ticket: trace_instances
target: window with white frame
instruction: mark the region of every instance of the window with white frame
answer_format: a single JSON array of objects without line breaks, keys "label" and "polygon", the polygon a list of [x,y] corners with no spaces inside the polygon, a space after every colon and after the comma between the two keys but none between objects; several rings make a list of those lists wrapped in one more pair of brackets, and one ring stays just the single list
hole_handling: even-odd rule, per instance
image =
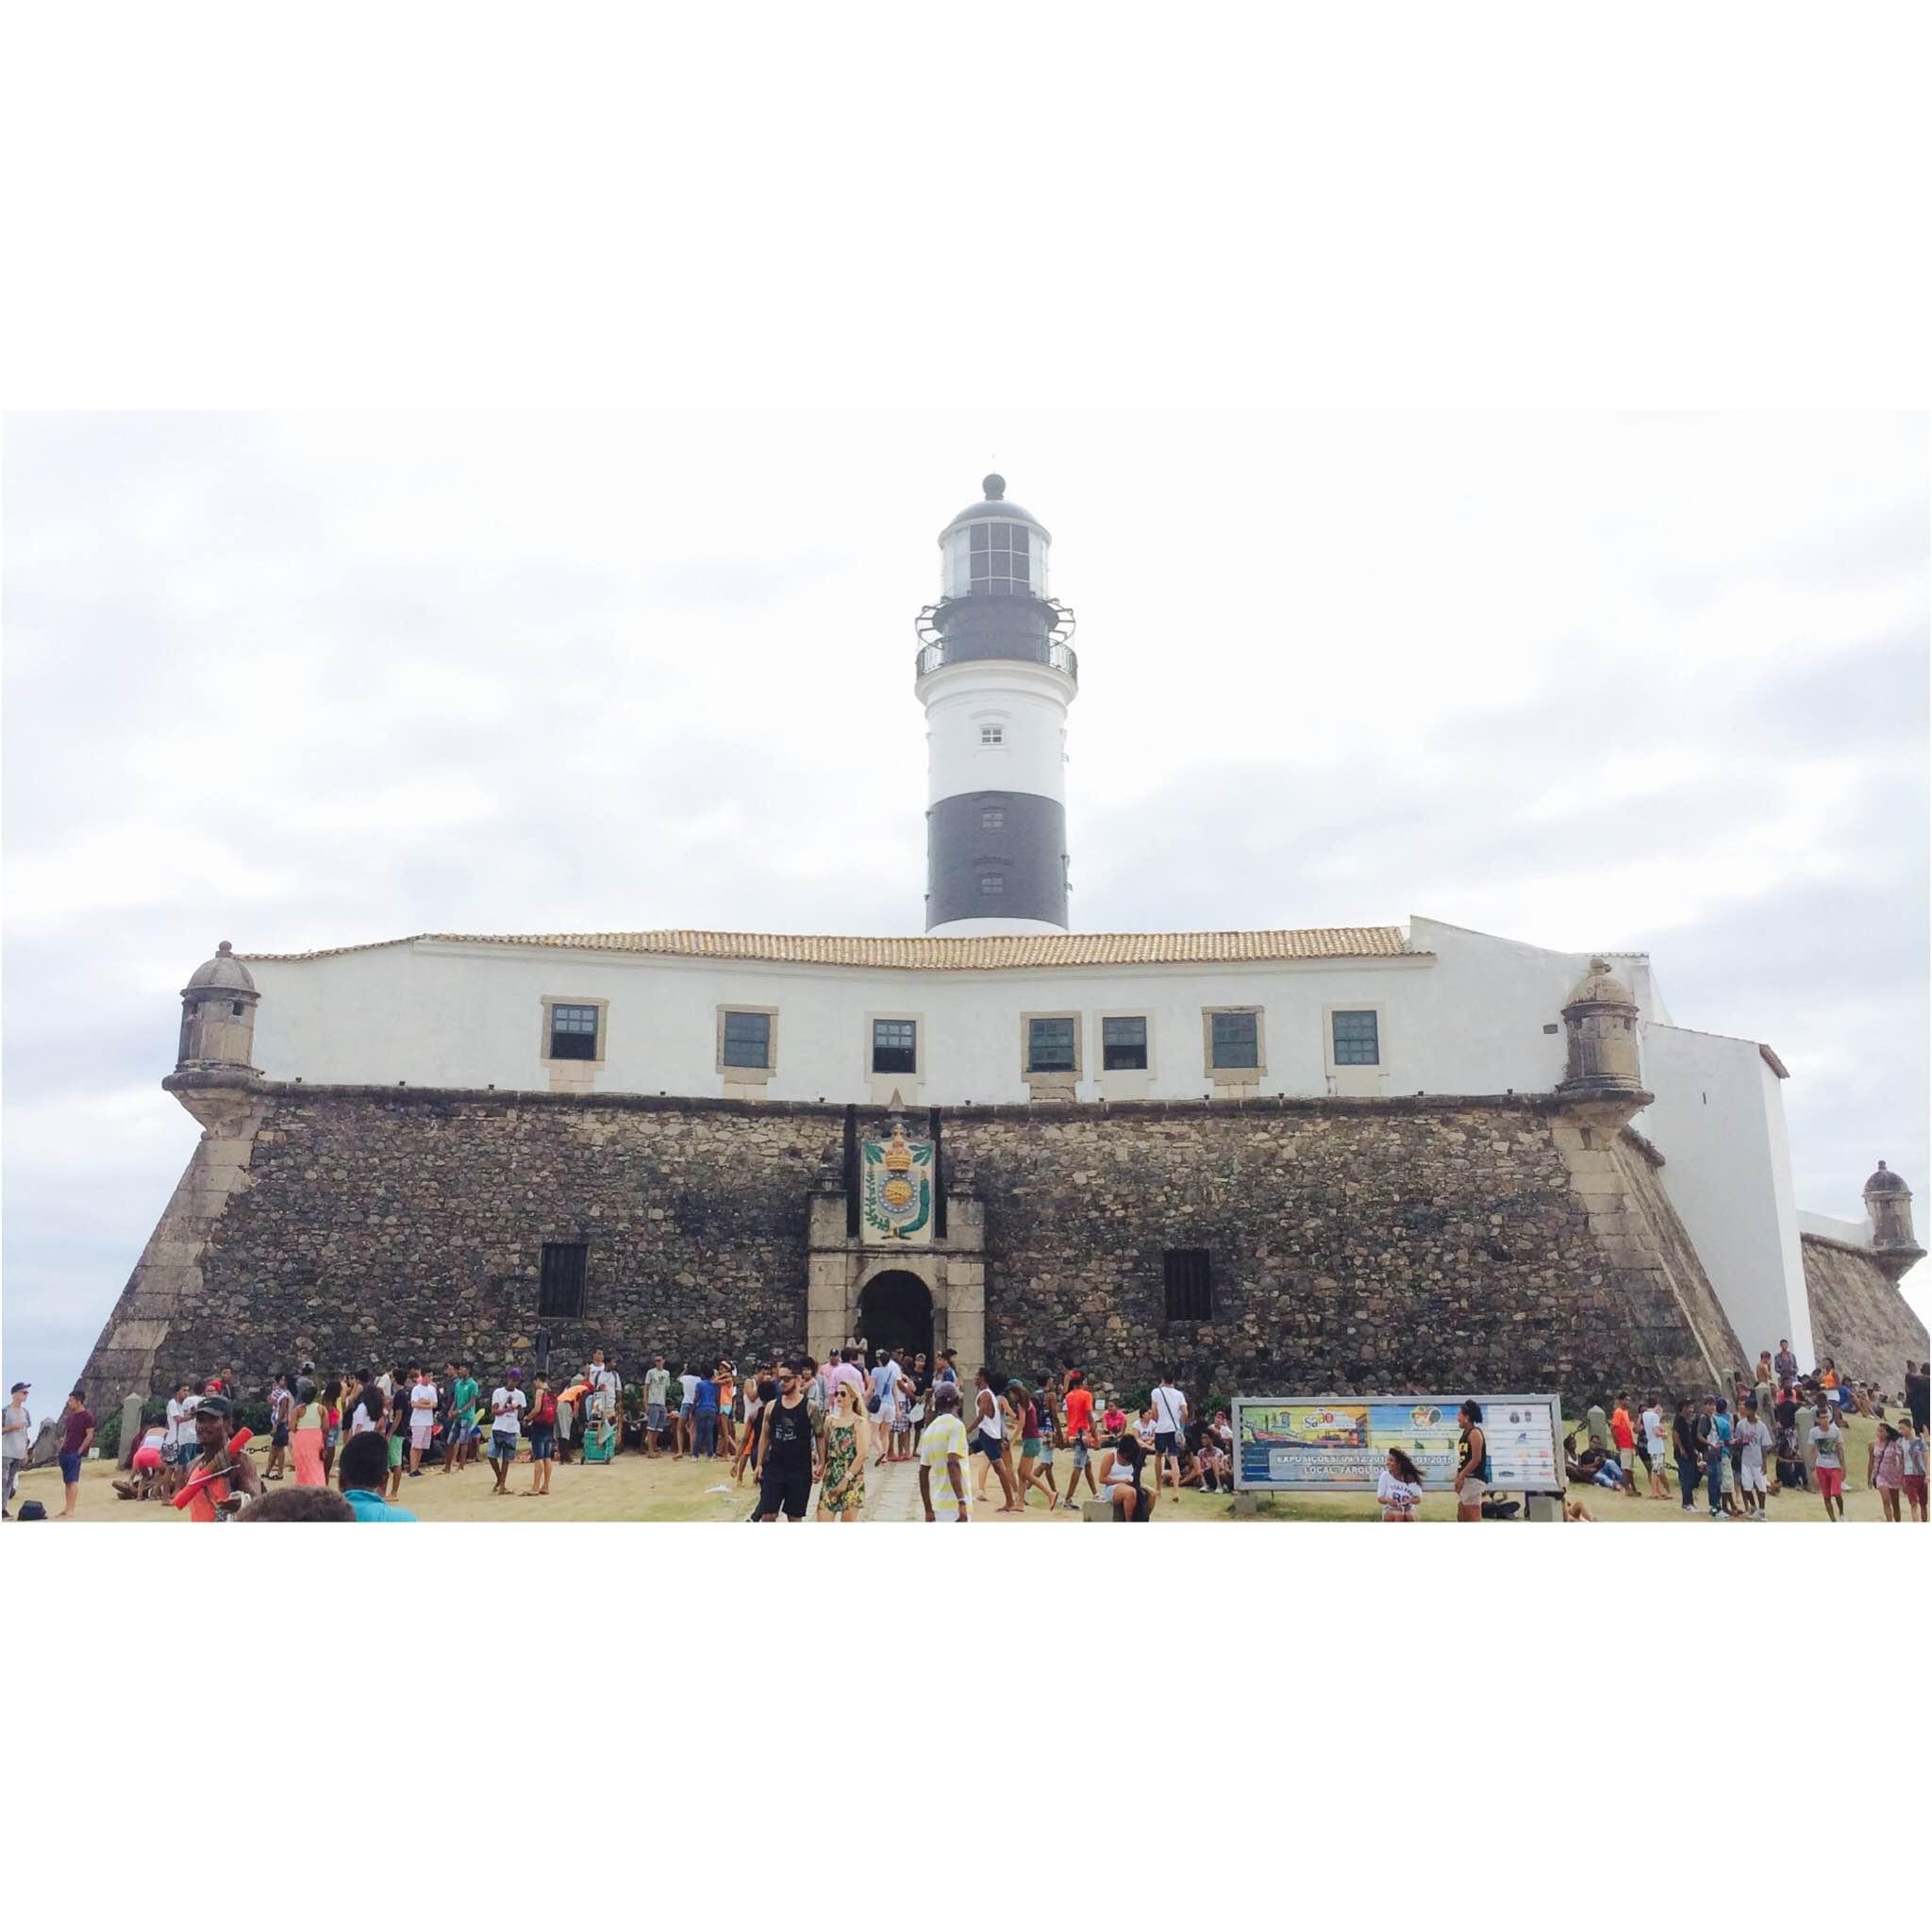
[{"label": "window with white frame", "polygon": [[1148,1023],[1144,1016],[1104,1017],[1102,1024],[1103,1071],[1145,1071],[1148,1066]]},{"label": "window with white frame", "polygon": [[872,1072],[875,1074],[915,1074],[917,1067],[917,1023],[910,1020],[879,1019],[874,1021],[871,1052]]},{"label": "window with white frame", "polygon": [[981,828],[989,830],[1004,829],[1004,809],[1000,807],[986,807],[981,808]]},{"label": "window with white frame", "polygon": [[1067,1016],[1030,1017],[1027,1026],[1027,1074],[1076,1072],[1076,1017]]},{"label": "window with white frame", "polygon": [[549,1007],[549,1058],[553,1059],[575,1059],[593,1060],[597,1058],[599,1009],[595,1005],[554,1002]]},{"label": "window with white frame", "polygon": [[998,724],[983,724],[980,727],[980,742],[982,746],[1000,746],[1004,741],[1004,726]]},{"label": "window with white frame", "polygon": [[1005,888],[1005,880],[1003,875],[996,873],[985,873],[980,875],[979,888],[982,896],[1003,896]]},{"label": "window with white frame", "polygon": [[1334,1066],[1375,1066],[1380,1064],[1378,1013],[1372,1009],[1336,1009],[1331,1014],[1332,1054]]},{"label": "window with white frame", "polygon": [[1216,1011],[1210,1015],[1210,1065],[1216,1069],[1252,1069],[1258,1067],[1258,1015],[1253,1011]]},{"label": "window with white frame", "polygon": [[771,1064],[772,1015],[766,1011],[731,1009],[724,1013],[721,1056],[724,1067],[770,1070]]}]

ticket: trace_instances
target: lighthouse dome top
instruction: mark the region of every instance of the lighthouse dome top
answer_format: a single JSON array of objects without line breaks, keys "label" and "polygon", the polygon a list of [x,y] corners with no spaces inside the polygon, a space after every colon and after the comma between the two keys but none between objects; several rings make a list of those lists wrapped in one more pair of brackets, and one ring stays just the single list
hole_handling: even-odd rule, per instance
[{"label": "lighthouse dome top", "polygon": [[1016,503],[1006,498],[1006,478],[994,472],[982,478],[982,499],[961,510],[941,533],[941,541],[962,525],[990,519],[998,519],[1022,524],[1040,531],[1042,538],[1050,540],[1050,534],[1037,517]]}]

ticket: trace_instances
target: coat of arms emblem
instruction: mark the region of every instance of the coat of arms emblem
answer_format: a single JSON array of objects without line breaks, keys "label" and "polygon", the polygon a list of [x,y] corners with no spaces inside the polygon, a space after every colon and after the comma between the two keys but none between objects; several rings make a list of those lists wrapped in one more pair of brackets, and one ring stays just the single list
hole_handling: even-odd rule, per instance
[{"label": "coat of arms emblem", "polygon": [[933,1145],[930,1141],[908,1141],[902,1121],[893,1120],[888,1140],[869,1139],[861,1143],[861,1224],[865,1241],[928,1244],[931,1239],[932,1210]]}]

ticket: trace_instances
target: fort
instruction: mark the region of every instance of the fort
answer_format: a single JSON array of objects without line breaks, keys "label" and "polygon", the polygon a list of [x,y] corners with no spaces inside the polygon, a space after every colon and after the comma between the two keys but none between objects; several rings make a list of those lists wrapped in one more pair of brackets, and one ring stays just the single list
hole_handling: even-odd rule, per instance
[{"label": "fort", "polygon": [[1027,1373],[1075,1360],[1124,1390],[1168,1367],[1208,1391],[1709,1389],[1786,1337],[1799,1355],[1888,1385],[1932,1350],[1896,1284],[1919,1257],[1906,1183],[1880,1163],[1859,1224],[1804,1214],[1795,1207],[1778,1056],[1767,1042],[1677,1025],[1646,953],[1554,951],[1414,914],[1401,925],[1084,934],[1071,928],[1064,747],[1080,675],[1071,610],[1048,593],[1049,534],[993,477],[941,535],[941,597],[920,614],[912,673],[930,747],[925,933],[915,938],[696,931],[432,934],[272,957],[221,945],[184,986],[175,1067],[164,1081],[205,1132],[89,1361],[84,1383],[96,1408],[208,1369],[468,1357],[490,1364],[605,1344],[622,1360],[829,1347],[857,1333]]}]

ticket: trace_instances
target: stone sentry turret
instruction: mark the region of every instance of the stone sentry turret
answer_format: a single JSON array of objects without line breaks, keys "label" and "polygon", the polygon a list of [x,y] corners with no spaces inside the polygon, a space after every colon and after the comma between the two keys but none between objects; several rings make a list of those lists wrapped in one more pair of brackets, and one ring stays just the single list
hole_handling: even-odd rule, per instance
[{"label": "stone sentry turret", "polygon": [[175,1067],[160,1083],[204,1128],[200,1141],[146,1245],[83,1373],[83,1389],[95,1410],[152,1392],[158,1354],[177,1323],[197,1307],[204,1289],[203,1262],[210,1237],[232,1195],[244,1185],[255,1139],[267,1108],[266,1081],[251,1062],[258,992],[248,971],[226,940],[192,973],[181,991],[182,1009]]},{"label": "stone sentry turret", "polygon": [[1600,956],[1591,958],[1589,971],[1570,994],[1562,1009],[1566,1040],[1566,1074],[1557,1090],[1559,1098],[1583,1106],[1595,1124],[1620,1127],[1654,1098],[1643,1087],[1636,1001],[1627,988],[1612,974],[1609,959]]},{"label": "stone sentry turret", "polygon": [[259,995],[245,966],[234,957],[231,941],[220,941],[214,956],[194,970],[182,992],[183,1008],[175,1074],[240,1071],[252,1074],[253,1028]]},{"label": "stone sentry turret", "polygon": [[1863,1199],[1873,1229],[1871,1250],[1874,1261],[1896,1283],[1926,1252],[1915,1240],[1911,1213],[1912,1193],[1903,1179],[1881,1159],[1863,1189]]}]

